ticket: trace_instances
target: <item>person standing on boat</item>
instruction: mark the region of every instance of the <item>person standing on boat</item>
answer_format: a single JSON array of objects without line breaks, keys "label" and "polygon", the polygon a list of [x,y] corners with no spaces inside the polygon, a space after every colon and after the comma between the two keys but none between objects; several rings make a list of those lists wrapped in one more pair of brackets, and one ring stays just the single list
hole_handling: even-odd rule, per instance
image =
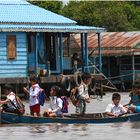
[{"label": "person standing on boat", "polygon": [[115,117],[117,117],[126,113],[127,113],[127,109],[124,107],[122,106],[124,105],[119,104],[121,99],[121,97],[119,93],[114,93],[112,96],[112,103],[107,105],[105,112],[108,116]]},{"label": "person standing on boat", "polygon": [[18,96],[16,96],[16,95],[13,91],[13,87],[11,85],[7,84],[3,87],[4,94],[5,93],[7,98],[5,99],[7,100],[0,100],[0,104],[4,105],[2,107],[2,111],[14,113],[16,113],[20,114],[20,115],[24,113],[25,109],[24,111],[24,106],[22,102]]},{"label": "person standing on boat", "polygon": [[78,88],[78,96],[77,94],[78,101],[76,105],[76,111],[75,109],[76,114],[84,115],[86,111],[86,103],[90,103],[88,91],[88,86],[90,82],[91,78],[91,75],[88,73],[83,73],[81,77],[82,81],[82,82]]},{"label": "person standing on boat", "polygon": [[63,102],[61,98],[60,97],[62,93],[61,94],[62,91],[60,87],[58,86],[52,86],[50,92],[50,104],[48,109],[46,109],[45,113],[44,111],[44,116],[47,117],[56,117],[57,116],[62,117],[63,116],[63,112],[61,110],[63,106]]},{"label": "person standing on boat", "polygon": [[132,92],[130,94],[131,99],[130,100],[129,105],[127,106],[131,113],[132,112],[136,113],[140,112],[140,83],[135,83],[132,88]]},{"label": "person standing on boat", "polygon": [[31,76],[30,78],[30,82],[31,86],[28,92],[28,89],[24,87],[23,89],[26,94],[29,94],[29,100],[30,110],[30,114],[33,116],[40,116],[40,106],[38,98],[39,90],[40,92],[40,87],[38,83],[38,78],[35,76]]}]

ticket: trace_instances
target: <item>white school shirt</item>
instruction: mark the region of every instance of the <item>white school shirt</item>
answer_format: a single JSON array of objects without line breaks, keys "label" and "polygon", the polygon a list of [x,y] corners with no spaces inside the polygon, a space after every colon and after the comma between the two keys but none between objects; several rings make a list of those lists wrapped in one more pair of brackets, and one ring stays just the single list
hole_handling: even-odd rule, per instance
[{"label": "white school shirt", "polygon": [[62,114],[61,110],[63,106],[63,103],[62,99],[58,98],[56,97],[58,96],[52,96],[48,97],[50,98],[50,106],[49,111],[51,111],[57,114]]},{"label": "white school shirt", "polygon": [[11,104],[13,103],[11,103],[12,101],[15,105],[16,106],[17,106],[16,97],[15,98],[15,93],[11,92],[7,95],[7,100],[8,98],[11,102],[9,102],[8,101],[7,106],[10,108],[12,108],[17,109]]},{"label": "white school shirt", "polygon": [[112,104],[108,104],[108,106],[106,108],[105,112],[110,112],[117,115],[123,114],[127,112],[125,108],[124,109],[123,105],[119,104],[117,107],[113,102]]},{"label": "white school shirt", "polygon": [[87,85],[83,82],[78,88],[78,96],[79,94],[80,98],[84,99],[82,98],[89,98],[88,89],[88,85]]},{"label": "white school shirt", "polygon": [[[38,97],[38,95],[40,90],[40,88],[38,84],[33,85],[33,87],[31,86],[29,91],[29,104],[30,106],[33,106],[33,105],[39,104],[39,101],[37,97]],[[33,88],[34,87],[34,88]]]}]

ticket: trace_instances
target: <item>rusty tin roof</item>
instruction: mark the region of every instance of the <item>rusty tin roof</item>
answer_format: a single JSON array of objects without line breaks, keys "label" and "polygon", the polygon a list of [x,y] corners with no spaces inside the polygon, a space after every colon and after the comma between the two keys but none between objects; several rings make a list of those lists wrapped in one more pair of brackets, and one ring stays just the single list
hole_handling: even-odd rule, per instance
[{"label": "rusty tin roof", "polygon": [[[133,55],[131,54],[139,55],[140,53],[140,32],[138,31],[134,31],[132,32],[102,32],[101,35],[101,51],[102,55]],[[93,51],[91,50],[95,49],[94,54],[97,55],[98,53],[98,38],[96,33],[92,33],[88,34],[88,45],[89,51]],[[74,48],[76,47],[80,48],[80,35],[78,34],[76,34],[72,36],[72,47]]]}]

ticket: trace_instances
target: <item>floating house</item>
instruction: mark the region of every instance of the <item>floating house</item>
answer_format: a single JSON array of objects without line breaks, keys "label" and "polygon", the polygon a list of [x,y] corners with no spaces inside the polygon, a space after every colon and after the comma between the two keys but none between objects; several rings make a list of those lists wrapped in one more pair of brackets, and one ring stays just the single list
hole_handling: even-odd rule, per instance
[{"label": "floating house", "polygon": [[[80,38],[81,54],[82,59],[84,62],[82,65],[83,71],[87,71],[87,69],[83,69],[88,67],[89,63],[88,58],[88,33],[96,33],[98,45],[100,50],[100,34],[105,28],[83,26],[79,26],[76,21],[70,19],[39,7],[33,5],[26,1],[20,0],[7,0],[5,1],[0,1],[0,84],[8,83],[17,84],[26,83],[28,80],[28,76],[33,73],[39,75],[42,70],[46,70],[46,74],[42,78],[42,82],[47,83],[52,82],[56,83],[60,81],[60,74],[63,74],[64,69],[70,68],[70,61],[69,48],[71,43],[70,38],[71,34],[79,34]],[[62,45],[64,40],[68,41],[65,46]],[[64,46],[66,53],[68,55],[64,55]],[[101,58],[101,54],[99,52],[99,58]]]},{"label": "floating house", "polygon": [[[136,81],[140,80],[140,32],[138,31],[133,31],[131,32],[102,32],[101,35],[101,40],[100,45],[101,45],[102,65],[102,72],[115,84],[120,86],[120,88],[131,88],[131,85]],[[94,64],[98,65],[98,63],[96,63],[96,61],[98,54],[98,46],[97,37],[95,33],[91,33],[89,34],[88,35],[88,46],[90,57],[95,59],[92,59]],[[78,51],[78,48],[80,48],[80,40],[79,36],[75,34],[72,38],[73,42],[72,47],[73,45],[72,51],[74,51],[76,47]]]}]

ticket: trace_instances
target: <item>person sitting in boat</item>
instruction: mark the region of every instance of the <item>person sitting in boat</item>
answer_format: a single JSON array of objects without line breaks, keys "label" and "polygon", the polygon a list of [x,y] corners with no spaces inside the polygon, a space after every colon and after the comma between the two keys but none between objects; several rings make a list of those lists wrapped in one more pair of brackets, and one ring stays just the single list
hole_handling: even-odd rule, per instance
[{"label": "person sitting in boat", "polygon": [[124,105],[119,104],[121,99],[121,97],[119,93],[114,93],[112,96],[112,103],[107,105],[105,112],[106,115],[113,117],[117,117],[121,115],[126,114],[128,110],[124,107],[122,106]]},{"label": "person sitting in boat", "polygon": [[29,90],[28,89],[24,87],[23,89],[26,94],[29,94],[29,100],[30,110],[30,114],[33,116],[40,116],[40,106],[38,98],[38,94],[40,90],[40,87],[38,83],[38,79],[35,75],[31,75],[33,76],[30,76],[30,82],[31,86]]},{"label": "person sitting in boat", "polygon": [[83,73],[81,77],[82,81],[82,82],[78,88],[78,96],[77,94],[78,101],[76,105],[76,111],[75,109],[76,114],[83,115],[85,114],[86,110],[86,103],[90,103],[88,91],[88,86],[90,82],[91,78],[91,75],[88,73]]},{"label": "person sitting in boat", "polygon": [[52,86],[50,92],[50,104],[48,109],[46,109],[43,115],[46,117],[58,117],[56,116],[62,117],[63,116],[63,112],[61,110],[63,106],[63,102],[60,97],[61,95],[62,90],[61,89],[59,86]]},{"label": "person sitting in boat", "polygon": [[18,96],[16,96],[16,95],[13,91],[13,87],[11,85],[7,84],[3,87],[4,94],[6,94],[6,98],[7,96],[6,100],[0,100],[0,104],[4,105],[2,106],[2,110],[1,111],[9,112],[14,113],[21,114],[19,115],[24,114],[24,110],[25,112],[24,107],[24,106],[22,102]]},{"label": "person sitting in boat", "polygon": [[140,112],[140,83],[135,83],[132,88],[132,92],[130,94],[130,98],[131,98],[128,106],[127,106],[131,113],[132,112],[136,113]]}]

